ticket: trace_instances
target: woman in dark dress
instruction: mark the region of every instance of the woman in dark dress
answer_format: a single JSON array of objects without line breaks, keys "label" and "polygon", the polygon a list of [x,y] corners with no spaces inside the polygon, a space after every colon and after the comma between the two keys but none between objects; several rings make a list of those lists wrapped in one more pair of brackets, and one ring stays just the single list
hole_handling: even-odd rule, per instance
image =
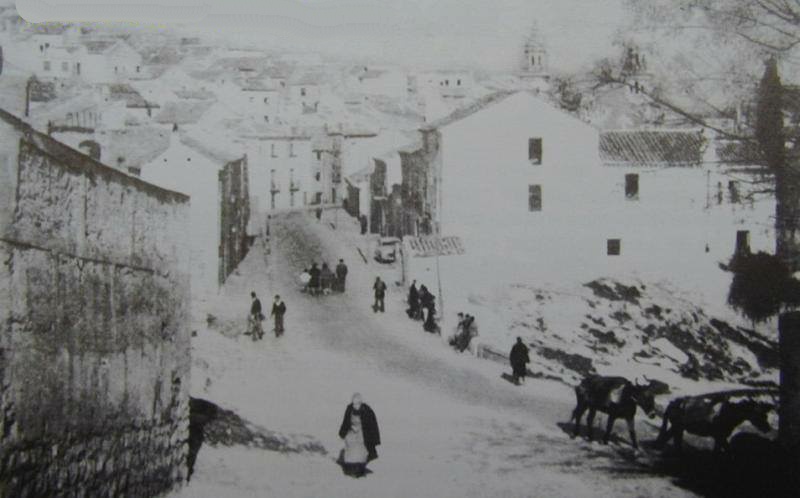
[{"label": "woman in dark dress", "polygon": [[380,444],[380,436],[376,417],[374,412],[368,405],[363,403],[360,393],[353,394],[352,403],[347,406],[339,432],[339,436],[344,439],[345,445],[340,462],[345,473],[354,477],[361,477],[366,475],[366,463],[377,458],[376,446]]}]

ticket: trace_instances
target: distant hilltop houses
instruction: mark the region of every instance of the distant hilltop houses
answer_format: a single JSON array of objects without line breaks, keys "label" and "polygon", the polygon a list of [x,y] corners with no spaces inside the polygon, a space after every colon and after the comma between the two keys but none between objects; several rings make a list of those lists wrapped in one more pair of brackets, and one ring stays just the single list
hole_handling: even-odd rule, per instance
[{"label": "distant hilltop houses", "polygon": [[766,247],[771,236],[766,200],[752,195],[738,171],[715,164],[713,137],[698,130],[676,127],[664,118],[661,126],[639,127],[631,123],[659,120],[636,113],[655,113],[643,94],[651,80],[646,55],[633,44],[623,46],[618,63],[622,75],[634,84],[593,99],[591,113],[566,111],[562,99],[563,85],[542,33],[535,25],[519,47],[517,67],[503,75],[465,68],[415,70],[388,64],[337,62],[312,54],[270,52],[259,48],[212,46],[199,37],[73,24],[31,25],[20,22],[13,9],[0,12],[0,35],[6,72],[19,80],[15,112],[38,130],[108,166],[195,197],[212,197],[214,203],[191,203],[192,230],[207,242],[195,251],[197,280],[205,283],[200,289],[216,289],[253,238],[265,229],[267,217],[288,210],[308,210],[318,215],[326,209],[342,208],[360,222],[365,234],[416,238],[415,247],[432,247],[426,237],[448,237],[456,256],[482,266],[500,243],[510,259],[527,268],[558,260],[577,274],[602,266],[637,270],[648,253],[667,258],[662,265],[699,279],[689,262],[702,257],[722,259],[740,246]]}]

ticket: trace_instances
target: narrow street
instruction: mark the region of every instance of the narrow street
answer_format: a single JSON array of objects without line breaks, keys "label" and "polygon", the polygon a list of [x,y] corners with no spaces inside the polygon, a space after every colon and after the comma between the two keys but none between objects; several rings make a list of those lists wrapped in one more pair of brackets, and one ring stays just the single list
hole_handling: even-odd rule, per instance
[{"label": "narrow street", "polygon": [[[673,486],[666,478],[647,474],[646,454],[635,455],[626,440],[605,446],[570,438],[559,425],[569,418],[575,396],[567,385],[533,379],[520,388],[502,380],[503,366],[452,351],[440,337],[428,334],[404,315],[404,290],[390,282],[386,314],[373,314],[371,283],[381,270],[373,261],[365,264],[346,237],[308,215],[294,213],[272,219],[270,247],[258,242],[217,301],[206,305],[218,318],[235,322],[247,307],[249,290],[255,289],[268,310],[274,293],[280,293],[288,305],[286,336],[276,338],[268,333],[264,340],[255,344],[232,328],[200,330],[194,346],[193,396],[212,400],[257,425],[288,436],[305,435],[318,441],[329,451],[327,456],[276,453],[244,448],[202,447],[194,479],[178,496],[488,496],[674,496],[689,493]],[[355,391],[377,412],[383,443],[378,449],[380,458],[369,465],[373,473],[361,481],[345,477],[334,461],[343,445],[336,435],[344,408]],[[314,297],[300,293],[296,274],[313,261],[333,264],[344,257],[349,267],[347,294]],[[643,424],[639,424],[641,440],[654,436]]]}]

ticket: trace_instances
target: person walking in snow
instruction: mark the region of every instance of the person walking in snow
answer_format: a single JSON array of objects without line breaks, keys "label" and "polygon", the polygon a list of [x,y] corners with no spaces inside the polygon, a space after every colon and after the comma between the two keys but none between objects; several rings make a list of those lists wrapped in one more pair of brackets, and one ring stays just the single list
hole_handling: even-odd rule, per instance
[{"label": "person walking in snow", "polygon": [[345,447],[341,454],[339,462],[342,466],[344,473],[357,478],[366,475],[366,466],[368,462],[378,457],[376,446],[381,444],[379,430],[376,415],[369,405],[364,403],[360,394],[356,392],[352,398],[352,402],[347,406],[344,415],[339,431],[340,438],[344,439]]},{"label": "person walking in snow", "polygon": [[520,385],[520,382],[524,382],[527,370],[526,365],[530,362],[529,355],[529,350],[520,337],[517,337],[517,342],[511,349],[509,357],[512,368],[512,375],[516,385]]},{"label": "person walking in snow", "polygon": [[408,316],[412,319],[417,320],[421,319],[420,314],[420,309],[419,292],[416,287],[416,280],[413,280],[411,285],[409,289],[408,298],[408,305],[409,307],[407,311]]},{"label": "person walking in snow", "polygon": [[381,277],[376,277],[376,280],[373,286],[375,300],[374,301],[373,309],[376,313],[379,311],[383,313],[385,310],[384,301],[387,288],[386,284],[379,278]]},{"label": "person walking in snow", "polygon": [[311,276],[308,269],[304,269],[301,273],[299,277],[299,279],[303,287],[302,291],[308,293],[309,291],[309,284],[311,280]]},{"label": "person walking in snow", "polygon": [[319,293],[320,285],[320,276],[321,272],[316,263],[312,263],[312,267],[308,270],[311,277],[309,284],[309,286],[312,295],[316,295]]},{"label": "person walking in snow", "polygon": [[346,284],[346,280],[348,269],[342,258],[340,259],[338,265],[336,266],[337,288],[336,290],[340,292],[345,292]]},{"label": "person walking in snow", "polygon": [[458,312],[457,314],[458,320],[455,329],[454,334],[448,338],[448,344],[458,349],[459,342],[464,329],[464,323],[465,317],[463,312]]},{"label": "person walking in snow", "polygon": [[320,286],[323,294],[326,295],[330,294],[334,281],[334,275],[327,263],[323,262],[322,267],[320,274]]},{"label": "person walking in snow", "polygon": [[286,312],[286,305],[281,299],[279,295],[276,295],[274,301],[272,309],[271,316],[274,316],[274,326],[276,337],[280,337],[284,331],[284,316]]},{"label": "person walking in snow", "polygon": [[249,319],[249,330],[247,334],[252,335],[253,341],[263,337],[263,330],[261,323],[265,318],[262,312],[262,306],[260,301],[257,297],[256,293],[252,290],[251,295],[251,307]]}]

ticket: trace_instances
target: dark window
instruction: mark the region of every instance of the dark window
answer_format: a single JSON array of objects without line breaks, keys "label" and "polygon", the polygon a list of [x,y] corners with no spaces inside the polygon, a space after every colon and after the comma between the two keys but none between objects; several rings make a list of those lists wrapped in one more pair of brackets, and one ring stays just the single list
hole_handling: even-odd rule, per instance
[{"label": "dark window", "polygon": [[607,255],[612,256],[617,256],[621,254],[621,239],[607,239]]},{"label": "dark window", "polygon": [[639,191],[639,174],[625,174],[625,195],[627,199],[638,199]]},{"label": "dark window", "polygon": [[136,73],[140,73],[140,66],[136,66]]},{"label": "dark window", "polygon": [[301,88],[300,94],[302,95],[300,96],[306,96],[306,90],[305,88]]},{"label": "dark window", "polygon": [[44,71],[50,71],[51,67],[51,65],[50,61],[44,61],[43,66]]},{"label": "dark window", "polygon": [[736,243],[735,254],[750,254],[750,242],[749,231],[745,230],[738,230],[736,236]]},{"label": "dark window", "polygon": [[271,150],[271,157],[275,158],[276,157],[277,157],[276,151],[276,147],[274,143],[272,144],[270,144]]},{"label": "dark window", "polygon": [[738,185],[738,181],[729,181],[728,187],[729,189],[730,199],[731,203],[736,203],[740,202],[740,198]]},{"label": "dark window", "polygon": [[542,164],[542,138],[529,138],[529,159],[532,164]]},{"label": "dark window", "polygon": [[541,185],[529,185],[529,211],[542,211],[542,192]]}]

